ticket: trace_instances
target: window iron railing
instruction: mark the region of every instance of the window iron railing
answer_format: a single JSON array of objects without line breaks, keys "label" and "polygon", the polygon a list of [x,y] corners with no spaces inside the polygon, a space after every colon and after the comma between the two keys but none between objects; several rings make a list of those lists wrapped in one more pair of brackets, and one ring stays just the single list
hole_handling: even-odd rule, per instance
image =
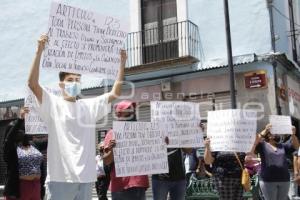
[{"label": "window iron railing", "polygon": [[128,56],[128,67],[131,67],[173,59],[184,57],[192,57],[200,61],[200,37],[199,33],[198,26],[190,21],[181,21],[183,22],[174,23],[158,27],[156,22],[148,24],[148,28],[142,31],[129,33],[127,37],[126,44],[125,43]]}]

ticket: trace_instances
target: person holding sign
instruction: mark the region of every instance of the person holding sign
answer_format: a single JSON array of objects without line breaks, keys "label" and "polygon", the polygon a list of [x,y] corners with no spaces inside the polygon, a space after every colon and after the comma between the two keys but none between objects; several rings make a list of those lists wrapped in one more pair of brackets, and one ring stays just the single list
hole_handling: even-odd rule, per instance
[{"label": "person holding sign", "polygon": [[[112,165],[110,176],[111,180],[110,184],[110,188],[112,196],[112,200],[146,200],[145,191],[149,186],[148,175],[136,176],[120,177],[116,177],[116,172],[115,167],[113,163],[114,162],[113,151],[113,147],[115,146],[115,142],[113,134],[113,130],[111,130],[106,134],[104,142],[105,143],[104,164],[107,165]],[[128,101],[122,101],[116,105],[115,109],[117,117],[119,121],[136,121],[135,107],[135,103]]]},{"label": "person holding sign", "polygon": [[[156,174],[152,175],[152,180],[153,200],[167,200],[169,194],[170,200],[184,200],[186,191],[186,182],[184,162],[183,154],[191,154],[193,149],[191,148],[167,148],[168,155],[168,159],[169,173],[160,174]],[[166,144],[169,144],[169,139],[167,136],[165,139]]]},{"label": "person holding sign", "polygon": [[261,158],[261,169],[259,175],[260,180],[259,183],[265,200],[281,200],[288,199],[288,193],[290,185],[290,176],[288,168],[287,159],[287,154],[292,154],[292,152],[299,148],[299,142],[295,134],[296,132],[295,127],[292,127],[291,143],[280,143],[280,136],[272,134],[271,130],[272,126],[268,124],[263,131],[260,132],[256,137],[256,139],[251,151],[251,153],[258,153]]},{"label": "person holding sign", "polygon": [[[205,164],[203,158],[203,153],[201,156],[201,152],[205,153],[204,152],[204,147],[200,147],[202,148],[193,148],[191,153],[187,154],[185,152],[184,156],[184,160],[186,177],[186,185],[188,186],[190,182],[191,178],[191,177],[195,177],[200,176],[198,177],[203,177],[209,174],[209,173],[205,168]],[[204,133],[205,129],[205,125],[204,124],[200,122],[199,126],[202,130]]]},{"label": "person holding sign", "polygon": [[212,165],[212,173],[214,177],[216,188],[218,191],[221,200],[239,200],[243,199],[243,188],[241,184],[241,180],[242,170],[239,163],[240,161],[243,166],[246,153],[241,153],[225,152],[221,151],[211,152],[210,147],[210,139],[206,137],[205,144],[204,160],[207,165]]},{"label": "person holding sign", "polygon": [[98,198],[98,200],[108,200],[107,195],[107,191],[109,186],[110,180],[110,174],[109,176],[110,170],[110,166],[106,165],[104,165],[103,157],[104,153],[104,142],[101,142],[97,147],[99,152],[98,153],[96,156],[96,163],[97,177],[97,181],[95,184],[95,188],[97,192]]},{"label": "person holding sign", "polygon": [[59,84],[62,90],[63,96],[61,97],[54,96],[41,87],[39,83],[39,68],[41,56],[43,52],[48,39],[47,35],[42,35],[38,41],[37,48],[28,81],[28,85],[37,99],[38,103],[37,111],[47,126],[49,134],[48,139],[48,149],[47,153],[48,163],[47,179],[46,179],[48,198],[52,200],[60,200],[64,199],[71,200],[90,200],[92,195],[92,184],[96,181],[95,156],[95,135],[96,121],[102,118],[110,112],[110,103],[121,94],[121,88],[127,56],[123,49],[120,53],[120,66],[119,71],[111,92],[94,98],[84,99],[77,99],[80,92],[80,85],[81,75],[71,73],[61,72],[59,76],[60,80]]},{"label": "person holding sign", "polygon": [[20,199],[24,199],[41,200],[41,186],[40,179],[42,175],[42,166],[43,158],[41,152],[35,147],[30,143],[30,139],[29,135],[25,134],[24,121],[24,116],[29,110],[26,108],[22,108],[20,112],[20,118],[12,122],[7,129],[5,134],[3,154],[3,158],[7,165],[7,174],[5,186],[4,191],[4,195],[6,200]]}]

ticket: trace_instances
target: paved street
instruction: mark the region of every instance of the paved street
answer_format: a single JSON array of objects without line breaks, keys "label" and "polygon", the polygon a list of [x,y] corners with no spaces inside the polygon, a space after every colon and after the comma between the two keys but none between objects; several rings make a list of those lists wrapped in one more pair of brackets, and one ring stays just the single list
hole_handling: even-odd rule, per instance
[{"label": "paved street", "polygon": [[[95,188],[93,188],[92,200],[98,200],[96,193]],[[154,198],[151,197],[151,193],[148,192],[147,195],[146,200],[151,200]],[[108,200],[111,200],[110,193],[108,195]],[[0,200],[4,200],[4,197],[2,196],[0,196]]]}]

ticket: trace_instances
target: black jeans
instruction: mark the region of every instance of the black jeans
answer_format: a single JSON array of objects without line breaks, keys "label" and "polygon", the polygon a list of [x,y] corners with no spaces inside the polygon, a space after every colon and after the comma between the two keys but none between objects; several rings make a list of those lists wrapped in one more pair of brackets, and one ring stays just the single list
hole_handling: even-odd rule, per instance
[{"label": "black jeans", "polygon": [[96,181],[95,186],[97,193],[98,199],[101,200],[108,200],[107,195],[108,188],[109,186],[110,180],[108,176],[103,176],[105,177],[97,178],[97,183]]},{"label": "black jeans", "polygon": [[107,192],[109,187],[110,181],[110,172],[111,167],[109,166],[104,166],[104,170],[106,175],[102,177],[98,178],[97,179],[97,183],[96,181],[95,186],[97,193],[98,199],[101,200],[108,200],[107,196]]}]

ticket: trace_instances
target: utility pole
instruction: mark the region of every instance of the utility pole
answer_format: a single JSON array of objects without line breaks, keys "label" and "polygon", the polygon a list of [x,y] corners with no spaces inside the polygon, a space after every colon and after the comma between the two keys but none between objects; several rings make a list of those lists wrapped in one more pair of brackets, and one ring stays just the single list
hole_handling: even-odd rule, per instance
[{"label": "utility pole", "polygon": [[292,0],[288,0],[289,8],[290,21],[291,37],[292,48],[293,60],[296,62],[298,62],[297,53],[296,35],[295,24],[294,17],[293,2]]},{"label": "utility pole", "polygon": [[228,4],[228,0],[224,0],[224,12],[225,20],[226,38],[227,48],[228,64],[230,80],[230,89],[231,103],[231,107],[232,109],[236,109],[236,104],[235,85],[235,78],[233,65],[232,52],[231,37],[230,26],[229,11]]}]

